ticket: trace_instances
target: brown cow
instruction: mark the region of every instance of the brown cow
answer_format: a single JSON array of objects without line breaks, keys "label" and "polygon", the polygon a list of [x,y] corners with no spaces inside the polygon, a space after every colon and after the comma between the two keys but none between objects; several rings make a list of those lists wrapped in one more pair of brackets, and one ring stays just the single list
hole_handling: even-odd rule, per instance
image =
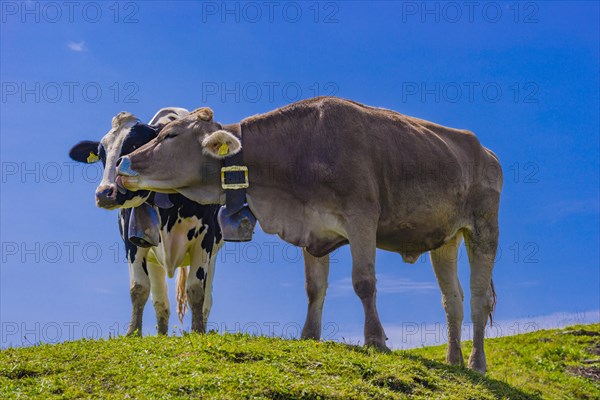
[{"label": "brown cow", "polygon": [[[386,338],[376,307],[375,249],[379,248],[400,253],[405,261],[413,262],[424,252],[431,251],[432,264],[442,292],[443,304],[447,315],[449,342],[447,361],[452,364],[463,364],[460,342],[463,314],[463,294],[457,275],[457,252],[461,238],[465,238],[471,269],[471,302],[474,343],[468,366],[485,373],[484,334],[488,316],[492,312],[495,298],[491,278],[498,241],[498,212],[502,181],[501,167],[496,156],[482,145],[471,132],[449,128],[384,109],[369,107],[352,101],[330,97],[320,97],[299,102],[225,126],[213,121],[213,112],[208,108],[198,109],[186,117],[168,124],[157,138],[122,159],[119,169],[121,183],[130,190],[146,189],[161,192],[178,192],[200,203],[225,203],[219,173],[223,159],[240,151],[243,141],[243,161],[249,170],[248,204],[265,232],[279,235],[285,241],[304,248],[311,256],[322,257],[343,244],[351,244],[353,288],[363,303],[365,344],[385,349]],[[313,263],[307,262],[307,289],[309,301],[323,298],[327,284],[327,262],[315,258]]]}]

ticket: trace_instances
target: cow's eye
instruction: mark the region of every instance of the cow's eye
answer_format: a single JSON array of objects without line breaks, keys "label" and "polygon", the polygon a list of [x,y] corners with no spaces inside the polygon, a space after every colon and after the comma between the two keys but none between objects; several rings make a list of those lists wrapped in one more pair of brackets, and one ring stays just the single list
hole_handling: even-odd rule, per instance
[{"label": "cow's eye", "polygon": [[165,140],[173,138],[177,136],[175,133],[170,133],[168,134],[159,136],[157,139],[158,144],[159,143]]}]

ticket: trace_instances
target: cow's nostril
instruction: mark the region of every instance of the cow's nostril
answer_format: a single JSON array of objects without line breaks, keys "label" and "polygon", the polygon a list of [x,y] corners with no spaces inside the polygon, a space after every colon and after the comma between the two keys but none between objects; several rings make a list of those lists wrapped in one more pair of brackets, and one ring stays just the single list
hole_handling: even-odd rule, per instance
[{"label": "cow's nostril", "polygon": [[111,199],[115,197],[115,187],[111,185],[110,186],[106,186],[99,189],[96,194],[97,198],[102,200]]}]

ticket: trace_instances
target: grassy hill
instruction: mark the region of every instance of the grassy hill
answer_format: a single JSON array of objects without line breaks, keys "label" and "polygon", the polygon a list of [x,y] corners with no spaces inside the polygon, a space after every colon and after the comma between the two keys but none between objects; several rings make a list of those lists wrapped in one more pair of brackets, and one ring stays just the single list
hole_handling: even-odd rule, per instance
[{"label": "grassy hill", "polygon": [[[595,324],[486,340],[489,373],[484,377],[463,368],[451,367],[443,363],[445,346],[384,353],[338,343],[288,340],[233,334],[186,335],[182,337],[119,338],[99,341],[83,340],[54,345],[9,349],[0,352],[0,398],[135,398],[224,398],[318,399],[323,398],[383,399],[413,398],[418,399],[518,399],[559,398],[600,399],[600,324]],[[469,353],[471,343],[465,342],[465,354]]]}]

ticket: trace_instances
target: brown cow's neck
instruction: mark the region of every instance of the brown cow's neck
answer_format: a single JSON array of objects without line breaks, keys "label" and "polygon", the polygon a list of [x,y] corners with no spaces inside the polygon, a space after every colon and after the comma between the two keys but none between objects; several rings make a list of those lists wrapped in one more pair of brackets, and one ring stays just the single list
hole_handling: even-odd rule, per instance
[{"label": "brown cow's neck", "polygon": [[268,200],[272,198],[273,189],[278,190],[285,190],[289,183],[286,179],[286,169],[282,162],[281,154],[269,153],[274,149],[286,151],[286,149],[268,145],[272,139],[277,140],[276,130],[263,119],[256,116],[242,121],[238,126],[241,134],[243,141],[243,160],[249,171],[249,186],[246,191],[248,204],[251,210],[260,222],[261,218],[270,218],[273,209]]}]

